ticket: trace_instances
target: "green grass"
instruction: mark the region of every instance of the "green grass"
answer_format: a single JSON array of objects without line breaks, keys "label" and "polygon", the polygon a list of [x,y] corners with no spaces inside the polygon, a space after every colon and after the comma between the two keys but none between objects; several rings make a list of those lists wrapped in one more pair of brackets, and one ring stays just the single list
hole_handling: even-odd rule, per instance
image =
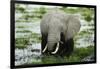
[{"label": "green grass", "polygon": [[61,63],[65,63],[65,59],[64,59],[59,56],[46,56],[42,58],[42,63],[45,64],[52,64]]},{"label": "green grass", "polygon": [[[90,30],[90,29],[85,30],[80,32],[78,35],[84,36],[83,35],[89,35],[92,34],[95,31],[92,29]],[[92,30],[92,31],[91,31]]]},{"label": "green grass", "polygon": [[32,32],[28,30],[25,30],[21,31],[16,31],[16,33],[32,33]]},{"label": "green grass", "polygon": [[41,38],[40,34],[34,33],[33,32],[30,36],[30,38],[33,38],[33,42],[40,43],[41,42]]},{"label": "green grass", "polygon": [[28,47],[26,45],[22,44],[16,44],[16,48],[22,49]]},{"label": "green grass", "polygon": [[[94,52],[94,46],[88,46],[90,47],[82,48],[75,48],[75,49],[71,56],[69,57],[65,56],[62,58],[59,56],[49,56],[51,55],[47,56],[46,56],[42,58],[42,62],[36,63],[39,64],[50,64],[63,63],[68,63],[73,62],[71,63],[76,62],[83,62],[81,60],[86,57],[90,55]],[[33,63],[34,65],[34,62]]]},{"label": "green grass", "polygon": [[29,39],[27,38],[16,38],[15,41],[15,47],[18,48],[22,48],[20,49],[26,48],[29,43]]},{"label": "green grass", "polygon": [[82,48],[75,48],[74,52],[73,53],[69,58],[67,57],[65,57],[67,63],[68,62],[79,62],[84,58],[90,55],[94,52],[94,46],[88,46],[90,47]]},{"label": "green grass", "polygon": [[[25,36],[20,38],[16,38],[15,40],[16,48],[22,48],[20,49],[26,48],[29,44],[34,43],[40,43],[41,42],[41,38],[40,34],[34,33],[33,33],[29,36]],[[25,30],[25,32],[26,32],[26,31]],[[27,30],[27,32],[28,32],[28,31]],[[31,39],[31,40],[30,41],[30,39]]]},{"label": "green grass", "polygon": [[28,26],[16,26],[16,28],[26,28]]}]

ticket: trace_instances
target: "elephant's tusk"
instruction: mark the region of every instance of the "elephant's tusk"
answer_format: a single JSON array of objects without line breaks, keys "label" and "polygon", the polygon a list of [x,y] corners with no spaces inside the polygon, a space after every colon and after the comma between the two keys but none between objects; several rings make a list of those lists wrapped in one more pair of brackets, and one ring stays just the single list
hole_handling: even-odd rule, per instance
[{"label": "elephant's tusk", "polygon": [[59,49],[59,43],[58,41],[57,46],[54,52],[50,52],[53,54],[56,54]]},{"label": "elephant's tusk", "polygon": [[42,52],[44,53],[47,49],[47,43],[46,45]]}]

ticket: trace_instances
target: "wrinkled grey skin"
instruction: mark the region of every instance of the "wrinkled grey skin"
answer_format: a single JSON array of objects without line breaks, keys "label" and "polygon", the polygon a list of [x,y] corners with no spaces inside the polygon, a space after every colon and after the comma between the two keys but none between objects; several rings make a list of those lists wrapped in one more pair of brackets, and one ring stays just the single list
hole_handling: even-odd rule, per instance
[{"label": "wrinkled grey skin", "polygon": [[78,16],[74,15],[71,15],[59,10],[55,10],[57,11],[52,11],[45,14],[42,19],[40,26],[41,30],[41,34],[42,33],[48,36],[47,39],[47,41],[48,51],[52,51],[53,48],[55,43],[59,42],[61,37],[60,38],[61,31],[63,33],[65,37],[65,41],[66,41],[74,36],[79,30],[81,25],[80,26],[80,22]]}]

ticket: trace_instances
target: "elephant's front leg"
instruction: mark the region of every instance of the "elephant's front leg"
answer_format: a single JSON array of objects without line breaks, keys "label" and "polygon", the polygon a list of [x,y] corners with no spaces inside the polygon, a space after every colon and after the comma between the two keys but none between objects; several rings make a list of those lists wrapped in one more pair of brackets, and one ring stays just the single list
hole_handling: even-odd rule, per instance
[{"label": "elephant's front leg", "polygon": [[47,43],[47,35],[42,34],[42,42],[41,43],[42,47],[41,45],[42,50],[42,54],[46,54],[47,52],[47,50],[44,51],[45,48]]},{"label": "elephant's front leg", "polygon": [[64,56],[65,50],[65,38],[63,33],[61,33],[60,38],[61,36],[60,41],[60,47],[57,53],[57,55],[62,56]]}]

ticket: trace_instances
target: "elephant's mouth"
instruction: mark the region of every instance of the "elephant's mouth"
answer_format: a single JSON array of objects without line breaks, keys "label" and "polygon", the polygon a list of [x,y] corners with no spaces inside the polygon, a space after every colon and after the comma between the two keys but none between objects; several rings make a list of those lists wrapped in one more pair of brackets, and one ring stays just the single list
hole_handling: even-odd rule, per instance
[{"label": "elephant's mouth", "polygon": [[[61,42],[60,40],[56,45],[55,49],[53,49],[55,50],[50,53],[52,54],[56,54],[58,51],[60,47],[60,43],[63,44],[62,40]],[[46,45],[42,52],[44,53],[47,49],[47,43]]]}]

